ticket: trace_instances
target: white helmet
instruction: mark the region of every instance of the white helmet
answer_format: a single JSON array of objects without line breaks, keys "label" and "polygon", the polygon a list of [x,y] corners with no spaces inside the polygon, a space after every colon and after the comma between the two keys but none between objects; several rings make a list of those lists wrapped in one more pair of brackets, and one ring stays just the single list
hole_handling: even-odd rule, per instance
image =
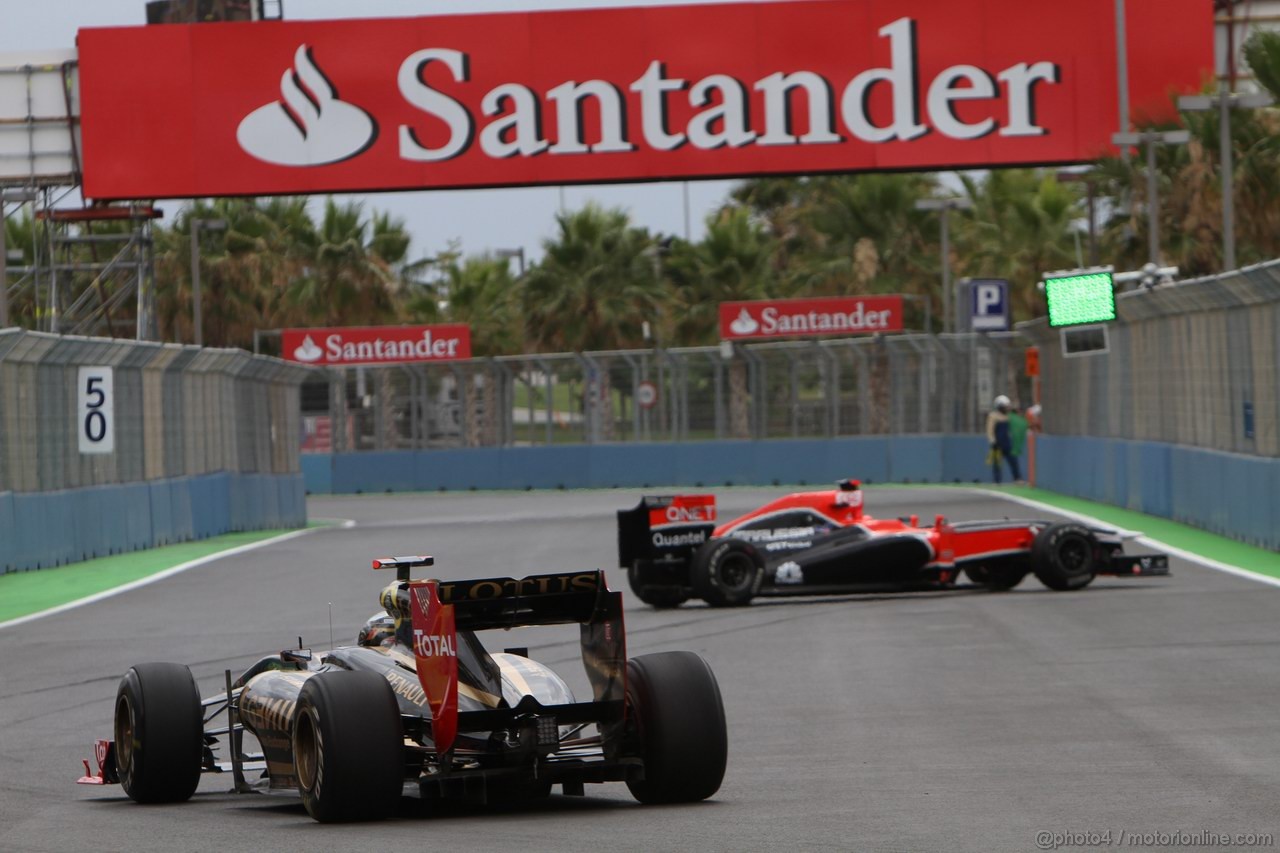
[{"label": "white helmet", "polygon": [[998,395],[994,401],[994,406],[997,408],[1008,408],[1012,405],[1009,397],[1005,395]]}]

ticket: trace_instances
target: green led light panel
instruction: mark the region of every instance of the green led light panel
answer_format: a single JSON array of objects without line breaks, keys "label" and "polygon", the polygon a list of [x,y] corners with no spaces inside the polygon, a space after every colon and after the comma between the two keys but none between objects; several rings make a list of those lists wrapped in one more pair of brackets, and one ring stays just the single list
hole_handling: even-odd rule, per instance
[{"label": "green led light panel", "polygon": [[1115,320],[1116,315],[1113,277],[1110,271],[1044,279],[1045,291],[1048,305],[1049,325],[1054,327],[1103,322]]}]

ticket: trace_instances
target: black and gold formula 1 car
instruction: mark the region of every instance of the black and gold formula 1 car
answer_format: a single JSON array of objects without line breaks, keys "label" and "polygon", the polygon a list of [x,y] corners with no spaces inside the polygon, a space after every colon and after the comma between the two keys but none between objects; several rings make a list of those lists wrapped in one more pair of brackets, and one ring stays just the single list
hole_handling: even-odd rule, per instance
[{"label": "black and gold formula 1 car", "polygon": [[[484,802],[545,795],[558,783],[566,795],[583,795],[585,784],[622,781],[642,803],[692,802],[711,797],[720,787],[727,759],[725,716],[718,684],[707,662],[689,651],[626,657],[621,593],[609,590],[600,571],[449,582],[410,580],[410,569],[433,565],[430,556],[375,559],[374,568],[396,569],[398,579],[381,594],[385,615],[368,622],[355,644],[317,655],[300,648],[265,657],[236,678],[227,670],[225,690],[202,701],[189,668],[173,663],[139,664],[125,673],[116,693],[114,739],[96,742],[97,773],[86,762],[82,784],[120,783],[129,798],[144,803],[185,801],[193,795],[203,774],[228,773],[237,792],[265,789],[297,790],[310,816],[323,822],[375,819],[394,813],[403,794]],[[526,648],[488,653],[476,632],[483,630],[579,623],[582,655],[593,696],[578,702],[566,682],[551,669],[528,658]],[[225,711],[226,724],[212,724]]]}]

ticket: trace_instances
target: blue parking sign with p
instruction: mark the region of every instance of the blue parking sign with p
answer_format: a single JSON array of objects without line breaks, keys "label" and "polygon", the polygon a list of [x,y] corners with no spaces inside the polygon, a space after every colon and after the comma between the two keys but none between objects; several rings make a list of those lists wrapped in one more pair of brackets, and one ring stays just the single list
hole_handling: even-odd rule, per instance
[{"label": "blue parking sign with p", "polygon": [[979,279],[970,281],[971,329],[975,331],[1005,331],[1009,329],[1008,281],[999,279]]}]

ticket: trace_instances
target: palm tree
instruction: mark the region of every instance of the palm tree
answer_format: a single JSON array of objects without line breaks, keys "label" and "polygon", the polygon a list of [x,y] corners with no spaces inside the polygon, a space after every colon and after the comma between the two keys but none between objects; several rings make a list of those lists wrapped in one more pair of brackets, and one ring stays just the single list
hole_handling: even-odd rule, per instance
[{"label": "palm tree", "polygon": [[718,338],[718,304],[725,301],[764,299],[775,295],[777,276],[775,265],[779,248],[778,243],[746,207],[728,206],[706,218],[706,234],[701,242],[674,241],[663,270],[673,289],[671,295],[673,340],[685,345],[702,345],[714,343]]},{"label": "palm tree", "polygon": [[544,351],[566,351],[609,350],[643,345],[642,323],[657,320],[664,301],[664,292],[658,275],[654,242],[646,230],[631,226],[626,211],[589,205],[581,210],[557,216],[558,237],[544,242],[544,259],[527,273],[523,307],[529,322],[530,340]]},{"label": "palm tree", "polygon": [[[448,254],[439,260],[440,275],[430,289],[424,289],[409,301],[409,313],[415,319],[433,319],[440,314],[449,322],[464,323],[470,326],[473,353],[481,357],[521,352],[523,348],[523,323],[521,285],[511,274],[508,261],[487,254],[460,259],[456,254]],[[429,314],[428,307],[438,313]]]},{"label": "palm tree", "polygon": [[340,204],[328,198],[321,221],[312,233],[297,235],[304,241],[299,247],[304,264],[300,277],[289,287],[289,296],[297,305],[309,308],[312,322],[318,325],[349,325],[390,323],[400,320],[407,282],[403,269],[410,242],[402,221],[378,213],[366,220],[361,203],[351,202]]},{"label": "palm tree", "polygon": [[[558,238],[544,242],[544,259],[527,272],[524,291],[524,311],[528,324],[528,340],[541,350],[582,352],[620,349],[644,345],[643,327],[646,322],[661,327],[666,293],[659,275],[659,247],[645,229],[632,226],[625,211],[589,205],[581,210],[557,216]],[[596,434],[596,424],[606,440],[614,435],[616,410],[610,387],[609,359],[602,359],[598,369],[591,369],[584,384],[583,411],[590,435]]]},{"label": "palm tree", "polygon": [[1028,319],[1041,312],[1040,298],[1035,286],[1044,272],[1076,266],[1073,231],[1081,214],[1080,195],[1069,185],[1059,182],[1053,174],[1042,170],[1004,169],[990,172],[980,179],[965,175],[961,178],[965,194],[973,204],[967,214],[956,219],[956,256],[952,261],[955,272],[961,276],[1005,278],[1010,282],[1011,308],[1014,319]]},{"label": "palm tree", "polygon": [[[898,293],[931,296],[937,278],[936,267],[938,255],[930,229],[936,229],[937,218],[915,208],[915,202],[931,193],[937,185],[934,176],[923,174],[866,174],[818,178],[812,182],[813,191],[801,213],[801,220],[810,236],[811,248],[791,272],[794,292],[798,295],[841,295],[883,293]],[[916,319],[923,328],[923,316]]]},{"label": "palm tree", "polygon": [[[777,279],[775,265],[779,244],[746,207],[729,205],[706,219],[706,235],[700,243],[675,242],[665,266],[666,273],[673,290],[672,298],[674,339],[686,344],[708,344],[718,339],[719,302],[762,299],[772,296]],[[746,361],[738,357],[729,364],[729,402],[731,435],[736,438],[749,438],[749,404]]]}]

